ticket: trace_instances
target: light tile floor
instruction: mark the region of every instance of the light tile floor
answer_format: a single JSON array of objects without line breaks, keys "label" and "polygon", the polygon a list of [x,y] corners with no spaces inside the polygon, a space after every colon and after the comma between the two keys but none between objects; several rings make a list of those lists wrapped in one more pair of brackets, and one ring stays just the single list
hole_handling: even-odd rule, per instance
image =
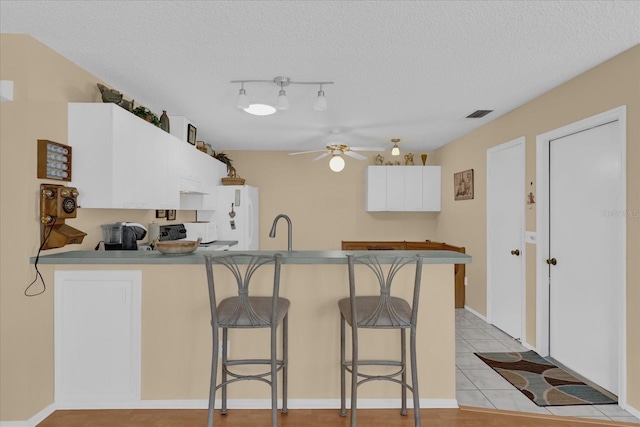
[{"label": "light tile floor", "polygon": [[583,405],[569,406],[539,407],[477,357],[473,352],[493,352],[524,351],[528,350],[516,340],[466,309],[456,309],[456,397],[459,405],[482,407],[546,414],[570,416],[635,423],[640,424],[640,420],[631,415],[617,405]]}]

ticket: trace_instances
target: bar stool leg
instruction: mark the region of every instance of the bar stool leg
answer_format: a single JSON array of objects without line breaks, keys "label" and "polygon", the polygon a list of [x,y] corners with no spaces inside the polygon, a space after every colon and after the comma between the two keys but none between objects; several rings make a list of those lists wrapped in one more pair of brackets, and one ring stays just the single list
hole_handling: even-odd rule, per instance
[{"label": "bar stool leg", "polygon": [[287,401],[288,379],[288,313],[284,316],[282,329],[283,333],[283,377],[282,408],[281,412],[285,415],[288,411]]},{"label": "bar stool leg", "polygon": [[271,325],[271,391],[271,401],[272,427],[277,427],[277,370],[276,349],[277,325]]},{"label": "bar stool leg", "polygon": [[420,427],[421,424],[420,413],[419,392],[418,387],[417,361],[416,352],[416,330],[414,325],[410,332],[410,354],[411,360],[412,390],[414,405],[414,419],[416,427]]},{"label": "bar stool leg", "polygon": [[407,366],[406,361],[406,336],[405,329],[401,327],[400,331],[401,337],[401,356],[402,370],[401,379],[402,383],[401,396],[401,415],[406,416],[407,414],[407,405],[406,401],[407,397],[407,374],[406,370]]},{"label": "bar stool leg", "polygon": [[[222,399],[221,414],[226,415],[228,409],[227,406],[227,383],[226,385],[227,377],[227,371],[226,373],[228,357],[227,355],[228,329],[226,328],[222,328],[222,370],[221,374],[222,388]],[[216,349],[219,343],[216,343]]]},{"label": "bar stool leg", "polygon": [[218,354],[218,333],[217,326],[213,328],[212,364],[211,368],[210,391],[209,395],[208,416],[208,427],[213,427],[214,417],[214,408],[216,385]]},{"label": "bar stool leg", "polygon": [[351,408],[350,427],[356,427],[357,399],[358,373],[358,339],[357,330],[354,326],[352,329],[352,360],[351,365],[352,369],[351,388]]},{"label": "bar stool leg", "polygon": [[346,385],[345,348],[345,319],[341,313],[340,326],[340,368],[341,390],[341,403],[340,416],[344,417],[347,415],[346,408],[346,398],[345,393]]}]

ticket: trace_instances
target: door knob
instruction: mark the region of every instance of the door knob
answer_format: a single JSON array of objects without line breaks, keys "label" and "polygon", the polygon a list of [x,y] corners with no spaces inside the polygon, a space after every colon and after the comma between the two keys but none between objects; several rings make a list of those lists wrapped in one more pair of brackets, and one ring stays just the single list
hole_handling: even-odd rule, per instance
[{"label": "door knob", "polygon": [[557,263],[557,260],[554,258],[550,258],[552,259],[547,259],[546,262],[548,265],[554,265],[554,267]]},{"label": "door knob", "polygon": [[519,256],[520,254],[520,252],[517,248],[516,250],[512,250],[511,253],[512,255]]}]

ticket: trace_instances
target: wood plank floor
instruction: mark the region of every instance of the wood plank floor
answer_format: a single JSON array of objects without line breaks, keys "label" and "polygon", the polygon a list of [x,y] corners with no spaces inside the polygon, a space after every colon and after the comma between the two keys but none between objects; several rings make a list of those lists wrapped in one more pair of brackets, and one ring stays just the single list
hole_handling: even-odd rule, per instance
[{"label": "wood plank floor", "polygon": [[[207,410],[57,410],[37,426],[40,427],[181,427],[206,426]],[[634,425],[626,423],[531,414],[466,407],[458,409],[422,409],[422,426],[437,427],[585,427]],[[291,410],[285,415],[279,414],[279,427],[348,427],[349,417],[340,417],[337,410],[299,410]],[[401,416],[398,409],[358,410],[358,425],[368,427],[406,427],[413,426],[413,415],[410,410],[408,416]],[[216,427],[264,427],[270,425],[270,410],[230,410],[224,417],[216,411]]]}]

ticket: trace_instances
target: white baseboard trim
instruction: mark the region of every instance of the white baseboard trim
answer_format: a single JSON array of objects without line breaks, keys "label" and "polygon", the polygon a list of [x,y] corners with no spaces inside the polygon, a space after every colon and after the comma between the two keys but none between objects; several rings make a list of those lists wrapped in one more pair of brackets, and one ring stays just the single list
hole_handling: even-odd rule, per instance
[{"label": "white baseboard trim", "polygon": [[29,419],[24,421],[0,421],[0,427],[35,427],[55,411],[57,407],[55,403],[46,407],[37,413]]},{"label": "white baseboard trim", "polygon": [[486,316],[482,315],[468,306],[466,305],[465,304],[464,309],[467,310],[473,314],[480,318],[484,321],[488,323]]},{"label": "white baseboard trim", "polygon": [[640,419],[640,410],[637,409],[627,404],[626,407],[622,408],[632,415],[637,418]]},{"label": "white baseboard trim", "polygon": [[[207,409],[209,400],[203,399],[197,400],[143,400],[135,402],[82,402],[59,404],[56,409],[188,409]],[[340,399],[288,399],[288,409],[340,409]],[[270,399],[228,399],[228,409],[271,409]],[[401,399],[358,399],[358,407],[364,409],[401,408]],[[420,399],[420,406],[425,409],[432,408],[458,408],[457,399]],[[216,399],[215,408],[219,409],[222,405],[220,399]],[[413,408],[413,399],[407,399],[407,407]],[[350,407],[350,399],[347,399],[347,407]],[[282,403],[279,398],[278,402],[279,408]],[[6,426],[10,427],[19,427],[17,426]]]}]

